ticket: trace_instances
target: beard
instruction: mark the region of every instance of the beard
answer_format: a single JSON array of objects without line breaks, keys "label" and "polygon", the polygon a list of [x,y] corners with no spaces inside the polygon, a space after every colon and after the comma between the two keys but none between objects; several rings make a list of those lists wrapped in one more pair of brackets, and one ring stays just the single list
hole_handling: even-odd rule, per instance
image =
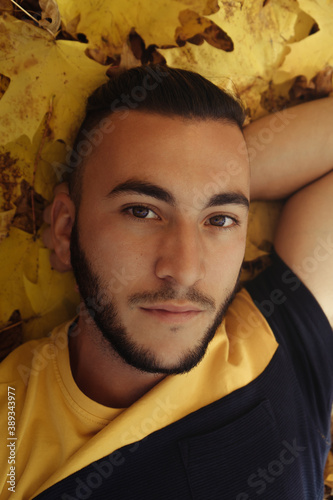
[{"label": "beard", "polygon": [[[209,344],[222,321],[228,308],[239,288],[240,269],[232,291],[227,296],[216,312],[214,319],[201,338],[191,349],[180,353],[178,361],[172,366],[166,366],[159,362],[158,355],[133,340],[125,327],[121,322],[115,302],[106,296],[107,286],[103,284],[103,280],[93,269],[80,244],[77,218],[72,229],[70,246],[71,256],[71,263],[79,291],[82,299],[94,325],[107,343],[108,348],[115,352],[129,365],[143,372],[168,375],[186,373],[196,366],[203,358]],[[134,306],[139,303],[146,304],[181,299],[173,286],[167,285],[160,290],[153,292],[136,293],[128,298],[129,305]],[[216,310],[215,303],[213,299],[192,288],[181,298],[200,305],[211,310]],[[98,303],[103,296],[102,305]],[[171,330],[177,331],[177,327]]]}]

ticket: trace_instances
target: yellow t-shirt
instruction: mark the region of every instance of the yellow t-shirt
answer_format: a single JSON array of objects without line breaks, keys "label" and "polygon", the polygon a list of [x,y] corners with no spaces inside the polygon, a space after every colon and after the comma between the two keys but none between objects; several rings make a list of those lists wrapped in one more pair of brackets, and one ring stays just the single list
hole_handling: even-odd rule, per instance
[{"label": "yellow t-shirt", "polygon": [[[1,499],[29,499],[76,471],[126,445],[138,441],[153,432],[162,428],[248,384],[262,373],[272,358],[277,348],[277,342],[266,321],[254,304],[247,291],[241,290],[228,310],[225,318],[209,346],[202,362],[186,374],[168,376],[127,409],[115,409],[104,406],[86,397],[76,385],[71,373],[67,340],[69,322],[56,328],[49,338],[28,342],[15,350],[0,364],[1,396],[1,427],[3,435],[0,456],[0,479]],[[8,435],[7,407],[15,412],[15,435]],[[15,484],[15,494],[10,489],[10,477]],[[9,392],[13,395],[9,403]]]}]

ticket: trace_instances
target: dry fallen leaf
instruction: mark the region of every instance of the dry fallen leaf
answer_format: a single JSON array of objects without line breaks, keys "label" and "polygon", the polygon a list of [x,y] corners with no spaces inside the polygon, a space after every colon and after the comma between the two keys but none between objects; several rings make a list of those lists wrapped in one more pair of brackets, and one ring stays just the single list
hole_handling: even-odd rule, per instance
[{"label": "dry fallen leaf", "polygon": [[34,235],[39,229],[43,223],[43,212],[48,203],[46,201],[40,194],[36,193],[32,186],[31,186],[23,179],[21,182],[21,195],[15,200],[16,209],[12,225]]},{"label": "dry fallen leaf", "polygon": [[13,10],[13,5],[11,1],[12,0],[0,0],[0,11],[5,12],[9,14],[11,14]]},{"label": "dry fallen leaf", "polygon": [[4,75],[0,74],[0,100],[5,93],[8,88],[10,81],[10,79]]},{"label": "dry fallen leaf", "polygon": [[177,28],[175,33],[177,44],[180,46],[184,45],[186,41],[200,46],[205,40],[211,45],[217,48],[224,50],[228,52],[233,50],[234,46],[231,37],[212,21],[203,16],[200,16],[195,12],[189,9],[187,9],[179,13],[179,20],[182,26]]},{"label": "dry fallen leaf", "polygon": [[7,237],[9,232],[10,227],[16,211],[16,208],[13,208],[0,213],[0,241]]},{"label": "dry fallen leaf", "polygon": [[62,40],[56,41],[48,32],[32,25],[17,20],[8,16],[2,16],[0,20],[0,43],[3,48],[0,72],[12,80],[1,100],[0,133],[2,144],[16,140],[20,136],[25,134],[31,139],[35,133],[48,109],[53,96],[54,115],[52,125],[52,130],[55,138],[70,142],[75,135],[79,123],[83,116],[86,98],[95,88],[106,80],[104,68],[84,55],[85,45],[78,42]]},{"label": "dry fallen leaf", "polygon": [[144,39],[146,46],[155,45],[159,46],[176,45],[175,31],[179,24],[178,16],[180,12],[189,8],[201,15],[211,13],[216,10],[216,0],[169,0],[165,2],[150,0],[141,3],[130,0],[99,0],[98,7],[92,5],[91,0],[82,0],[78,2],[73,2],[66,0],[58,0],[58,3],[62,21],[65,27],[80,15],[80,20],[76,28],[78,33],[83,33],[88,41],[87,51],[91,54],[98,54],[99,60],[115,60],[120,55],[124,43],[127,39],[129,33],[133,29]]},{"label": "dry fallen leaf", "polygon": [[42,12],[42,19],[38,22],[39,26],[45,28],[52,33],[55,34],[58,32],[61,22],[60,14],[58,6],[56,0],[39,0],[39,4],[41,8]]},{"label": "dry fallen leaf", "polygon": [[274,75],[274,82],[278,84],[296,77],[303,74],[309,81],[316,74],[324,68],[328,66],[333,66],[333,46],[332,42],[333,24],[333,0],[299,0],[299,4],[300,8],[315,19],[318,25],[319,30],[306,38],[290,45],[290,52],[287,56],[283,64]]},{"label": "dry fallen leaf", "polygon": [[24,326],[24,339],[38,338],[47,334],[57,325],[76,314],[76,306],[79,302],[79,296],[75,288],[75,281],[71,273],[61,274],[53,271],[50,264],[49,253],[47,249],[39,247],[38,252],[38,265],[37,282],[32,281],[25,272],[22,277],[24,289],[26,295],[33,312]]},{"label": "dry fallen leaf", "polygon": [[[165,58],[169,65],[183,68],[199,72],[218,85],[224,86],[227,79],[232,79],[253,119],[267,113],[260,105],[262,93],[266,91],[277,70],[291,49],[290,44],[307,36],[313,21],[311,16],[301,11],[297,3],[288,1],[264,3],[260,0],[251,0],[247,2],[219,2],[220,11],[205,17],[227,34],[233,44],[233,51],[227,52],[212,46],[206,42],[199,46],[187,43],[182,47],[159,50]],[[189,19],[189,29],[193,28],[193,19]],[[187,27],[183,24],[181,28],[182,32],[186,31]]]},{"label": "dry fallen leaf", "polygon": [[22,337],[23,339],[22,330],[22,322],[21,317],[19,311],[15,310],[9,319],[8,324],[4,327],[0,329],[0,361],[5,358],[8,354],[22,343]]},{"label": "dry fallen leaf", "polygon": [[328,67],[317,73],[318,74],[308,82],[307,78],[302,75],[297,77],[289,92],[290,97],[292,101],[296,101],[303,102],[319,98],[326,97],[332,92],[332,81],[333,67],[329,65]]}]

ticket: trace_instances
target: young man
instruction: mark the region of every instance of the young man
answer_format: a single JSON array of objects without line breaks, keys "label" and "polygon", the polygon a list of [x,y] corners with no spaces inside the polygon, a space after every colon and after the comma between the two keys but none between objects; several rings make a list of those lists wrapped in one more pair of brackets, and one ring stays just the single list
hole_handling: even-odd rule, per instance
[{"label": "young man", "polygon": [[[257,121],[242,131],[243,113],[239,103],[198,75],[168,68],[142,67],[120,74],[94,93],[89,101],[87,116],[79,132],[71,161],[70,193],[58,192],[52,206],[52,239],[59,270],[73,269],[83,302],[81,314],[72,322],[55,329],[51,337],[22,345],[3,362],[1,378],[16,394],[16,429],[11,445],[15,453],[14,464],[7,463],[8,449],[3,448],[2,486],[5,499],[9,497],[10,477],[14,478],[16,498],[61,499],[113,498],[120,499],[223,499],[318,500],[323,498],[323,470],[330,443],[329,434],[333,387],[333,303],[332,296],[333,248],[332,209],[333,176],[332,99],[321,100]],[[238,283],[245,247],[250,190],[252,199],[290,197],[284,208],[276,236],[272,266],[241,290]],[[18,367],[29,366],[30,377],[23,381]],[[246,142],[252,166],[251,184]]]}]

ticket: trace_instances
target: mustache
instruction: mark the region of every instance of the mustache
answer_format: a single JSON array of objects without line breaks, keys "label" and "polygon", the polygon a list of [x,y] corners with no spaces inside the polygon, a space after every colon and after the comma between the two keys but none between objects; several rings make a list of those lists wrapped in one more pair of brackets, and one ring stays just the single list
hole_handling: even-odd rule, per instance
[{"label": "mustache", "polygon": [[212,311],[216,310],[216,305],[215,300],[211,297],[200,292],[194,289],[189,289],[185,294],[181,294],[171,287],[166,288],[152,292],[148,292],[136,293],[130,296],[128,300],[129,305],[133,307],[139,305],[146,305],[174,300],[185,300],[192,303],[196,304],[207,310]]}]

